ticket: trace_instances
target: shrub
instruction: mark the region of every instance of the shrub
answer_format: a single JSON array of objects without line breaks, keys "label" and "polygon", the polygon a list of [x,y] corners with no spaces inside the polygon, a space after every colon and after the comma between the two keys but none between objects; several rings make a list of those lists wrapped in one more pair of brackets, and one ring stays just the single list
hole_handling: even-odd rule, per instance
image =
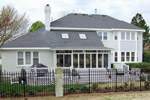
[{"label": "shrub", "polygon": [[123,90],[125,88],[123,86],[119,86],[118,88],[119,90]]},{"label": "shrub", "polygon": [[69,91],[67,92],[71,93],[75,93],[77,91],[73,88],[71,88],[67,90]]},{"label": "shrub", "polygon": [[3,98],[7,97],[7,93],[3,92],[2,94],[1,92],[1,98]]},{"label": "shrub", "polygon": [[145,81],[146,79],[147,78],[143,75],[142,77],[141,75],[141,81]]},{"label": "shrub", "polygon": [[95,91],[99,90],[98,89],[98,85],[99,84],[96,83],[92,84],[92,89]]},{"label": "shrub", "polygon": [[110,90],[112,88],[109,87],[105,87],[105,90]]},{"label": "shrub", "polygon": [[28,96],[31,96],[35,95],[35,91],[33,90],[29,90],[28,94],[30,95]]},{"label": "shrub", "polygon": [[2,73],[1,65],[0,66],[0,83],[2,79],[1,75]]},{"label": "shrub", "polygon": [[130,83],[130,89],[133,90],[134,90],[135,86],[134,87],[134,83]]},{"label": "shrub", "polygon": [[147,91],[150,87],[150,86],[149,82],[145,81],[144,83],[144,87]]},{"label": "shrub", "polygon": [[127,88],[128,87],[128,83],[126,81],[124,84],[124,88]]},{"label": "shrub", "polygon": [[130,69],[135,68],[139,68],[144,70],[144,69],[148,70],[146,69],[150,69],[150,63],[144,62],[140,62],[142,63],[128,63],[126,64],[130,66]]},{"label": "shrub", "polygon": [[85,93],[89,93],[90,92],[89,88],[85,87],[84,86],[81,90],[81,92]]},{"label": "shrub", "polygon": [[150,63],[150,58],[149,60],[150,56],[150,52],[143,52],[143,62],[145,62]]}]

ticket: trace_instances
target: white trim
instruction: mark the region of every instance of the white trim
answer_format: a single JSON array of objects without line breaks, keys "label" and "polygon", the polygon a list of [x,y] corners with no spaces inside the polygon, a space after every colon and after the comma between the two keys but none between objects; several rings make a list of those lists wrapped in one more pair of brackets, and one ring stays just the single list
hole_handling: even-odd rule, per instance
[{"label": "white trim", "polygon": [[100,28],[102,29],[98,28],[76,28],[62,27],[51,27],[51,30],[74,30],[87,31],[134,31],[145,32],[145,30],[140,29],[142,30],[138,29],[121,29],[115,28],[107,29],[103,28],[105,29]]},{"label": "white trim", "polygon": [[44,47],[45,48],[40,47],[42,48],[38,47],[40,48],[30,47],[26,47],[28,48],[22,47],[18,48],[12,47],[7,48],[3,47],[5,48],[0,48],[2,50],[38,50],[36,49],[41,50],[50,50],[50,48],[46,48]]}]

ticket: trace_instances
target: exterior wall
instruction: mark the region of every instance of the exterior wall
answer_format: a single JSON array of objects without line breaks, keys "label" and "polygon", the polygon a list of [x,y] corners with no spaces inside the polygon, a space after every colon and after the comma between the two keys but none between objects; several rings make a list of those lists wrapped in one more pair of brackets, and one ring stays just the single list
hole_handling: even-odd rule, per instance
[{"label": "exterior wall", "polygon": [[[121,40],[121,32],[119,31],[108,31],[108,40],[102,40],[102,42],[104,45],[104,46],[112,49],[111,52],[111,63],[129,63],[125,61],[126,62],[121,62],[121,52],[135,52],[135,61],[133,62],[142,62],[142,55],[143,51],[142,47],[143,41],[142,37],[143,33],[141,32],[135,32],[135,40]],[[118,62],[114,62],[114,52],[118,52]],[[114,33],[117,33],[118,35],[118,40],[114,40]],[[137,38],[138,36],[138,40]],[[131,64],[131,61],[130,62]]]},{"label": "exterior wall", "polygon": [[[23,65],[19,66],[17,64],[17,51],[22,51],[20,50],[8,50],[6,51],[2,51],[2,70],[3,72],[7,71],[11,72],[10,71],[12,72],[19,71],[23,68],[27,69],[28,68],[32,65],[26,66],[21,66]],[[49,50],[25,50],[28,51],[38,51],[39,53],[39,63],[41,63],[49,67],[53,67],[53,61],[54,63],[53,58],[53,52]]]}]

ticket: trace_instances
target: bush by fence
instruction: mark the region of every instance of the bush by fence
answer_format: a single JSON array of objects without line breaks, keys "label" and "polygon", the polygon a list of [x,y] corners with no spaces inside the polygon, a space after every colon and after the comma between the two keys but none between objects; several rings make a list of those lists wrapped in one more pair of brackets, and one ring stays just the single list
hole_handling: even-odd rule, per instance
[{"label": "bush by fence", "polygon": [[143,62],[145,62],[150,63],[150,52],[143,52]]},{"label": "bush by fence", "polygon": [[140,62],[142,63],[128,63],[126,64],[130,66],[130,69],[134,68],[138,68],[143,69],[150,70],[150,63],[144,62]]}]

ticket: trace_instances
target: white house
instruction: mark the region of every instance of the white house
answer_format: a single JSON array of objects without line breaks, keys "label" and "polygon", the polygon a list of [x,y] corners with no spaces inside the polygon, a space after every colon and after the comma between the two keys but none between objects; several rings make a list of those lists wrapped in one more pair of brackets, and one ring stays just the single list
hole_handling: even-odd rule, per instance
[{"label": "white house", "polygon": [[6,44],[2,48],[2,71],[19,71],[23,68],[28,68],[34,64],[41,63],[45,65],[50,69],[52,69],[56,67],[60,67],[67,68],[73,67],[77,69],[102,69],[111,68],[112,62],[117,67],[121,68],[123,63],[129,63],[142,62],[142,55],[143,51],[142,46],[142,39],[144,30],[138,27],[111,17],[106,15],[102,15],[94,14],[90,15],[86,14],[77,14],[75,13],[69,14],[55,21],[51,22],[50,17],[51,15],[50,6],[46,4],[45,11],[45,28],[42,28],[34,32],[29,33],[14,40]]}]

